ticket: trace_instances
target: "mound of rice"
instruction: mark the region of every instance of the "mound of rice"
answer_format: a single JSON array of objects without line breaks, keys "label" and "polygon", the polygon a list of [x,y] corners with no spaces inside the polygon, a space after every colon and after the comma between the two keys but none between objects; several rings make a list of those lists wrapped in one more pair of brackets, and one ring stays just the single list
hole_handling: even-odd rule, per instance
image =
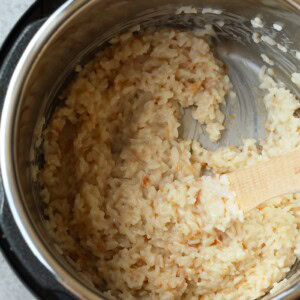
[{"label": "mound of rice", "polygon": [[264,101],[268,114],[266,126],[267,139],[259,143],[252,139],[245,140],[242,147],[229,146],[210,153],[196,141],[182,140],[178,134],[182,109],[193,105],[193,117],[199,122],[206,125],[206,131],[212,141],[218,141],[223,129],[224,116],[220,109],[231,86],[223,64],[215,58],[207,42],[191,32],[182,32],[171,29],[164,29],[156,32],[128,33],[112,40],[112,46],[104,50],[83,68],[78,68],[78,75],[67,91],[64,104],[58,108],[44,134],[45,165],[38,175],[43,186],[42,197],[46,205],[45,214],[48,227],[56,242],[79,273],[99,287],[105,285],[107,290],[106,295],[112,298],[133,299],[254,299],[262,295],[285,276],[300,253],[300,196],[292,195],[272,199],[244,216],[237,206],[225,175],[203,176],[204,170],[210,170],[217,174],[223,174],[299,147],[300,119],[293,115],[300,106],[296,99],[288,90],[278,87],[273,79],[262,73],[262,88],[267,89]]}]

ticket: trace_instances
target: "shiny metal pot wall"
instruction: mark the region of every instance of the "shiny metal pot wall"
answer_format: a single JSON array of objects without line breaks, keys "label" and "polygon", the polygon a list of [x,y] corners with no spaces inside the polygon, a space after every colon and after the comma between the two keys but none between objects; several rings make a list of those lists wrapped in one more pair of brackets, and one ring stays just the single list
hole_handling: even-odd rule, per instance
[{"label": "shiny metal pot wall", "polygon": [[[255,100],[260,97],[257,78],[259,67],[262,63],[259,53],[265,53],[276,62],[276,72],[281,80],[296,93],[300,93],[289,81],[289,74],[296,71],[299,66],[295,50],[300,50],[300,3],[296,1],[272,0],[161,0],[142,1],[138,0],[77,0],[69,1],[53,14],[33,38],[21,59],[15,71],[6,96],[2,118],[0,147],[1,151],[1,167],[4,185],[9,204],[17,224],[30,248],[43,264],[55,275],[57,279],[73,293],[81,298],[92,299],[101,297],[101,293],[79,278],[54,246],[43,225],[43,219],[35,185],[32,180],[31,173],[32,164],[38,163],[39,149],[35,142],[36,126],[44,116],[48,121],[55,106],[57,93],[72,74],[75,65],[79,62],[84,62],[97,50],[104,46],[106,41],[116,34],[138,24],[143,27],[154,26],[177,26],[185,28],[203,28],[205,24],[213,24],[217,35],[214,39],[217,54],[229,66],[229,73],[238,94],[238,103],[227,109],[227,113],[235,113],[240,118],[235,127],[229,124],[227,132],[218,145],[211,145],[204,136],[196,135],[207,147],[212,148],[232,143],[238,145],[243,137],[263,137],[264,108]],[[282,299],[294,298],[300,294],[300,266],[297,262],[289,274],[287,283],[277,295],[263,297],[265,299]],[[288,44],[288,52],[284,53],[277,48],[264,43],[255,44],[251,38],[254,31],[272,37],[277,43]],[[199,14],[175,15],[176,9],[182,6],[191,5],[198,9]],[[258,15],[262,16],[265,24],[263,28],[254,29],[249,21]],[[223,14],[202,14],[201,10],[206,7],[221,9]],[[274,22],[282,23],[285,28],[280,32],[276,32],[271,28]],[[185,124],[187,128],[191,119],[187,117]],[[224,26],[220,26],[220,20],[224,21]],[[188,136],[188,130],[182,133]]]}]

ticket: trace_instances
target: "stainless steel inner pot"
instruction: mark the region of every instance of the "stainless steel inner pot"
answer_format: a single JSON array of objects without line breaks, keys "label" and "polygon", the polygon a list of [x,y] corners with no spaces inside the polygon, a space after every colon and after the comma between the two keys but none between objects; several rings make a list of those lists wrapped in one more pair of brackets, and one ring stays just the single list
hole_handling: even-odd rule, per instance
[{"label": "stainless steel inner pot", "polygon": [[[16,222],[30,248],[39,259],[71,293],[83,299],[92,299],[101,297],[101,292],[79,278],[61,254],[45,230],[36,184],[32,179],[32,166],[38,164],[40,160],[39,145],[36,141],[37,127],[43,117],[49,120],[56,103],[57,95],[73,73],[74,67],[78,62],[85,62],[93,53],[102,48],[111,37],[137,24],[144,28],[152,25],[159,26],[174,26],[186,29],[202,29],[208,24],[212,25],[216,34],[212,39],[216,49],[216,53],[227,65],[238,99],[234,102],[230,101],[225,109],[226,115],[234,113],[238,118],[232,123],[228,117],[226,123],[227,128],[220,142],[214,145],[208,141],[196,124],[192,122],[188,110],[183,116],[182,135],[197,138],[209,149],[214,149],[222,145],[241,144],[242,139],[248,137],[263,138],[265,133],[263,127],[265,112],[261,102],[256,100],[262,98],[262,92],[259,88],[258,71],[263,64],[260,54],[265,52],[275,63],[274,69],[278,78],[299,97],[300,91],[290,82],[290,73],[300,71],[300,62],[296,51],[300,50],[300,4],[299,0],[154,0],[150,1],[132,0],[70,0],[54,13],[34,37],[22,57],[15,71],[6,96],[1,123],[1,167],[4,185],[9,204]],[[300,264],[296,263],[288,275],[286,284],[274,295],[267,295],[262,299],[282,299],[295,298],[300,295]],[[252,36],[254,32],[271,37],[276,42],[288,48],[286,53],[264,42],[257,44],[253,42]],[[198,10],[198,14],[176,14],[176,10],[183,6],[193,6]],[[265,25],[261,28],[253,28],[249,21],[259,15]],[[202,8],[211,8],[222,10],[222,14],[208,13],[202,14]],[[277,31],[272,27],[275,22],[283,25],[282,31]]]}]

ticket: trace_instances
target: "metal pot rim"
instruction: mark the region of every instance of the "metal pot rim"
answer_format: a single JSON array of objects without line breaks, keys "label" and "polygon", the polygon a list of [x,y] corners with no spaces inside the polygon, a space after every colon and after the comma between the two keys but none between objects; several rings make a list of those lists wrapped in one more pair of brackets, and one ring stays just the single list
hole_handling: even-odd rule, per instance
[{"label": "metal pot rim", "polygon": [[100,298],[92,290],[75,279],[49,252],[46,245],[40,238],[27,214],[26,210],[22,204],[22,194],[19,188],[19,184],[15,179],[17,178],[15,169],[13,141],[11,137],[15,129],[15,123],[17,111],[16,107],[22,93],[22,86],[34,64],[35,58],[47,44],[55,31],[69,18],[82,8],[89,0],[69,0],[54,12],[33,37],[23,54],[12,76],[7,92],[4,103],[1,120],[0,139],[1,143],[0,147],[1,169],[3,184],[7,199],[14,218],[21,233],[27,244],[33,253],[38,259],[55,277],[61,284],[77,296],[92,299]]}]

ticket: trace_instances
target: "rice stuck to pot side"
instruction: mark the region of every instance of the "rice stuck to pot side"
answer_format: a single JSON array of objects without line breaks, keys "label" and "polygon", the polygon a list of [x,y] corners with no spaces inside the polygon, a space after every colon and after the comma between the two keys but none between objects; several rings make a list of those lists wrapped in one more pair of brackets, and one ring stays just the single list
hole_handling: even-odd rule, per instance
[{"label": "rice stuck to pot side", "polygon": [[112,40],[112,46],[99,53],[87,66],[78,69],[78,75],[67,91],[65,104],[57,109],[44,135],[45,165],[38,175],[43,186],[42,197],[46,205],[45,213],[48,228],[59,246],[79,273],[97,286],[107,285],[107,296],[125,299],[200,299],[254,299],[262,295],[287,274],[300,252],[300,199],[298,195],[290,195],[270,200],[245,216],[239,211],[225,175],[203,176],[203,170],[208,169],[218,174],[223,174],[299,147],[300,120],[294,116],[294,111],[300,107],[299,102],[288,90],[278,87],[272,78],[262,73],[263,83],[261,87],[267,90],[264,101],[268,114],[266,126],[267,138],[257,147],[257,140],[247,139],[241,147],[224,147],[212,152],[206,150],[196,141],[182,140],[178,134],[182,109],[193,105],[193,117],[200,123],[206,125],[206,131],[212,141],[219,140],[223,128],[224,116],[220,109],[231,86],[223,64],[215,58],[207,42],[193,33],[165,29],[156,32],[152,31],[137,34],[127,33]]}]

